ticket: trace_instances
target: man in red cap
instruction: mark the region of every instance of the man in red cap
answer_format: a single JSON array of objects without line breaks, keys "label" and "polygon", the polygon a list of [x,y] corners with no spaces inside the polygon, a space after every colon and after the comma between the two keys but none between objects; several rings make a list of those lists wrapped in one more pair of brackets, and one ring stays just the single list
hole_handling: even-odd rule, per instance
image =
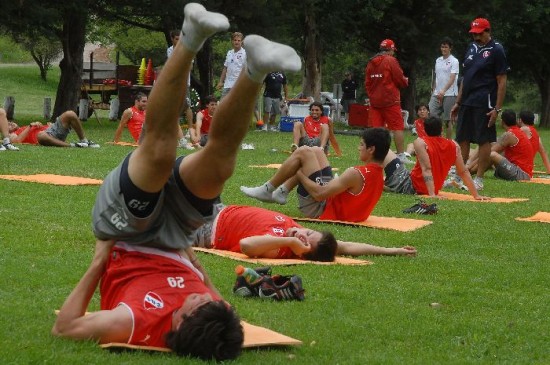
[{"label": "man in red cap", "polygon": [[404,154],[405,149],[403,132],[404,128],[404,123],[401,111],[400,93],[399,89],[408,86],[408,78],[404,76],[403,71],[400,66],[394,55],[396,51],[395,43],[390,39],[384,39],[380,45],[380,52],[370,59],[367,65],[365,73],[365,88],[370,100],[369,125],[373,127],[385,127],[393,132],[397,153],[399,157],[403,162],[407,162],[407,158]]},{"label": "man in red cap", "polygon": [[484,18],[477,18],[471,24],[470,33],[475,41],[470,44],[463,62],[464,75],[455,104],[451,110],[451,118],[456,119],[458,114],[456,140],[461,148],[463,159],[467,161],[470,149],[470,143],[475,143],[479,145],[479,162],[474,183],[477,190],[483,190],[483,178],[485,171],[491,166],[491,142],[496,142],[496,128],[495,123],[498,115],[501,111],[506,91],[506,86],[508,66],[505,51],[501,44],[492,39],[490,22]]}]

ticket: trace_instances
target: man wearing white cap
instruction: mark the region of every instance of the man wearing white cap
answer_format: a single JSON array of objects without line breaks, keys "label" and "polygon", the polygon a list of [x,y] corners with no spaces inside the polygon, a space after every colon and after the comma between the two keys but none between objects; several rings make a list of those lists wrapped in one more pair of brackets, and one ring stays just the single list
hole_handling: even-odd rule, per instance
[{"label": "man wearing white cap", "polygon": [[400,93],[399,89],[408,86],[408,78],[404,76],[403,71],[400,66],[394,55],[397,50],[392,39],[384,39],[380,45],[380,52],[370,59],[367,65],[365,73],[365,88],[370,100],[369,121],[369,126],[374,127],[385,127],[393,133],[396,148],[398,156],[403,162],[409,162],[407,158],[404,154],[405,149],[404,140],[404,123],[401,111]]},{"label": "man wearing white cap", "polygon": [[463,159],[467,161],[470,149],[470,143],[475,143],[479,145],[479,163],[474,183],[477,190],[483,190],[483,175],[490,165],[491,142],[496,142],[496,128],[495,123],[498,115],[501,111],[506,91],[506,87],[508,66],[505,51],[501,44],[492,39],[490,22],[484,18],[477,18],[471,24],[470,33],[475,41],[470,44],[463,62],[464,75],[455,104],[451,110],[451,118],[456,119],[458,114],[456,140],[461,148]]}]

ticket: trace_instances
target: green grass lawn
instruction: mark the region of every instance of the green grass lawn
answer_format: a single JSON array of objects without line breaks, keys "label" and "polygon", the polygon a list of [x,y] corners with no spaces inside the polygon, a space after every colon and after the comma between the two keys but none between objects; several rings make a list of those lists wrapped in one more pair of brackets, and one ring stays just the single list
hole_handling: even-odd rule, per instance
[{"label": "green grass lawn", "polygon": [[[363,267],[306,265],[274,268],[275,273],[301,275],[306,289],[306,300],[302,302],[272,302],[234,297],[231,293],[237,261],[201,254],[200,258],[224,296],[234,304],[243,319],[302,340],[303,346],[280,349],[246,350],[236,363],[246,364],[334,364],[395,363],[418,364],[447,363],[550,363],[548,315],[550,266],[549,249],[550,224],[517,222],[514,217],[528,217],[539,211],[550,211],[548,200],[550,185],[501,182],[488,174],[485,180],[485,195],[529,198],[529,202],[505,204],[438,201],[439,213],[434,216],[410,216],[400,212],[415,202],[415,197],[385,193],[372,214],[433,220],[432,225],[410,233],[320,224],[307,224],[313,229],[332,229],[339,238],[388,246],[415,245],[419,251],[418,258],[372,257],[374,265]],[[87,267],[93,255],[94,241],[90,226],[91,211],[98,186],[68,187],[0,180],[2,228],[0,232],[0,298],[4,304],[0,316],[4,329],[0,334],[0,357],[3,363],[101,364],[110,363],[153,364],[181,363],[180,359],[168,354],[128,353],[114,354],[100,349],[93,343],[80,343],[54,338],[49,333],[55,318],[53,310],[59,308]],[[88,137],[103,145],[98,149],[65,149],[23,145],[20,152],[0,152],[0,174],[54,173],[102,179],[132,148],[104,144],[112,139],[117,124],[103,119],[101,125],[91,118],[84,126]],[[225,203],[259,205],[279,210],[292,216],[299,216],[295,193],[286,206],[267,205],[242,196],[239,185],[255,185],[265,182],[274,170],[254,169],[248,165],[279,163],[286,159],[291,140],[290,133],[266,133],[251,131],[243,142],[255,144],[256,150],[241,150],[234,176],[229,180],[222,197]],[[345,156],[330,158],[333,166],[342,170],[357,163],[358,136],[337,136]],[[21,121],[40,119],[41,103],[36,112],[21,112]],[[546,149],[550,151],[550,130],[541,130]],[[99,302],[96,294],[89,309],[98,309]],[[24,90],[15,111],[26,102]],[[538,157],[536,169],[543,169]],[[1,84],[0,96],[6,95]],[[203,363],[194,359],[186,363]],[[441,303],[437,308],[429,303]]]}]

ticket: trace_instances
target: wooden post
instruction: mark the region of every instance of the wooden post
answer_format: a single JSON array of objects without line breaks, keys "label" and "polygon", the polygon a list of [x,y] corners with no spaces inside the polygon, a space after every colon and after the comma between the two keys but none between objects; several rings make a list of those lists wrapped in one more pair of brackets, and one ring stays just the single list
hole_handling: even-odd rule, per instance
[{"label": "wooden post", "polygon": [[88,111],[89,101],[90,100],[82,98],[84,99],[80,99],[79,106],[79,116],[78,116],[81,121],[86,121],[88,118]]},{"label": "wooden post", "polygon": [[4,108],[6,112],[7,119],[9,120],[13,120],[14,118],[15,98],[12,96],[7,96],[5,99],[4,104]]},{"label": "wooden post", "polygon": [[44,99],[43,116],[45,120],[49,120],[51,117],[51,98],[49,97],[45,97]]}]

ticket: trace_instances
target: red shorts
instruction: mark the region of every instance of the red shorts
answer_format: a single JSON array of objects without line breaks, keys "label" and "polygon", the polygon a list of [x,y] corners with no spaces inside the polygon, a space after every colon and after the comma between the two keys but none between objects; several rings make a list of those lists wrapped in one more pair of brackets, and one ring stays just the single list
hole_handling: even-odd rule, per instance
[{"label": "red shorts", "polygon": [[400,105],[396,104],[388,107],[382,108],[376,108],[371,105],[369,112],[369,126],[374,127],[385,127],[389,130],[395,131],[404,130],[404,120],[401,111]]}]

